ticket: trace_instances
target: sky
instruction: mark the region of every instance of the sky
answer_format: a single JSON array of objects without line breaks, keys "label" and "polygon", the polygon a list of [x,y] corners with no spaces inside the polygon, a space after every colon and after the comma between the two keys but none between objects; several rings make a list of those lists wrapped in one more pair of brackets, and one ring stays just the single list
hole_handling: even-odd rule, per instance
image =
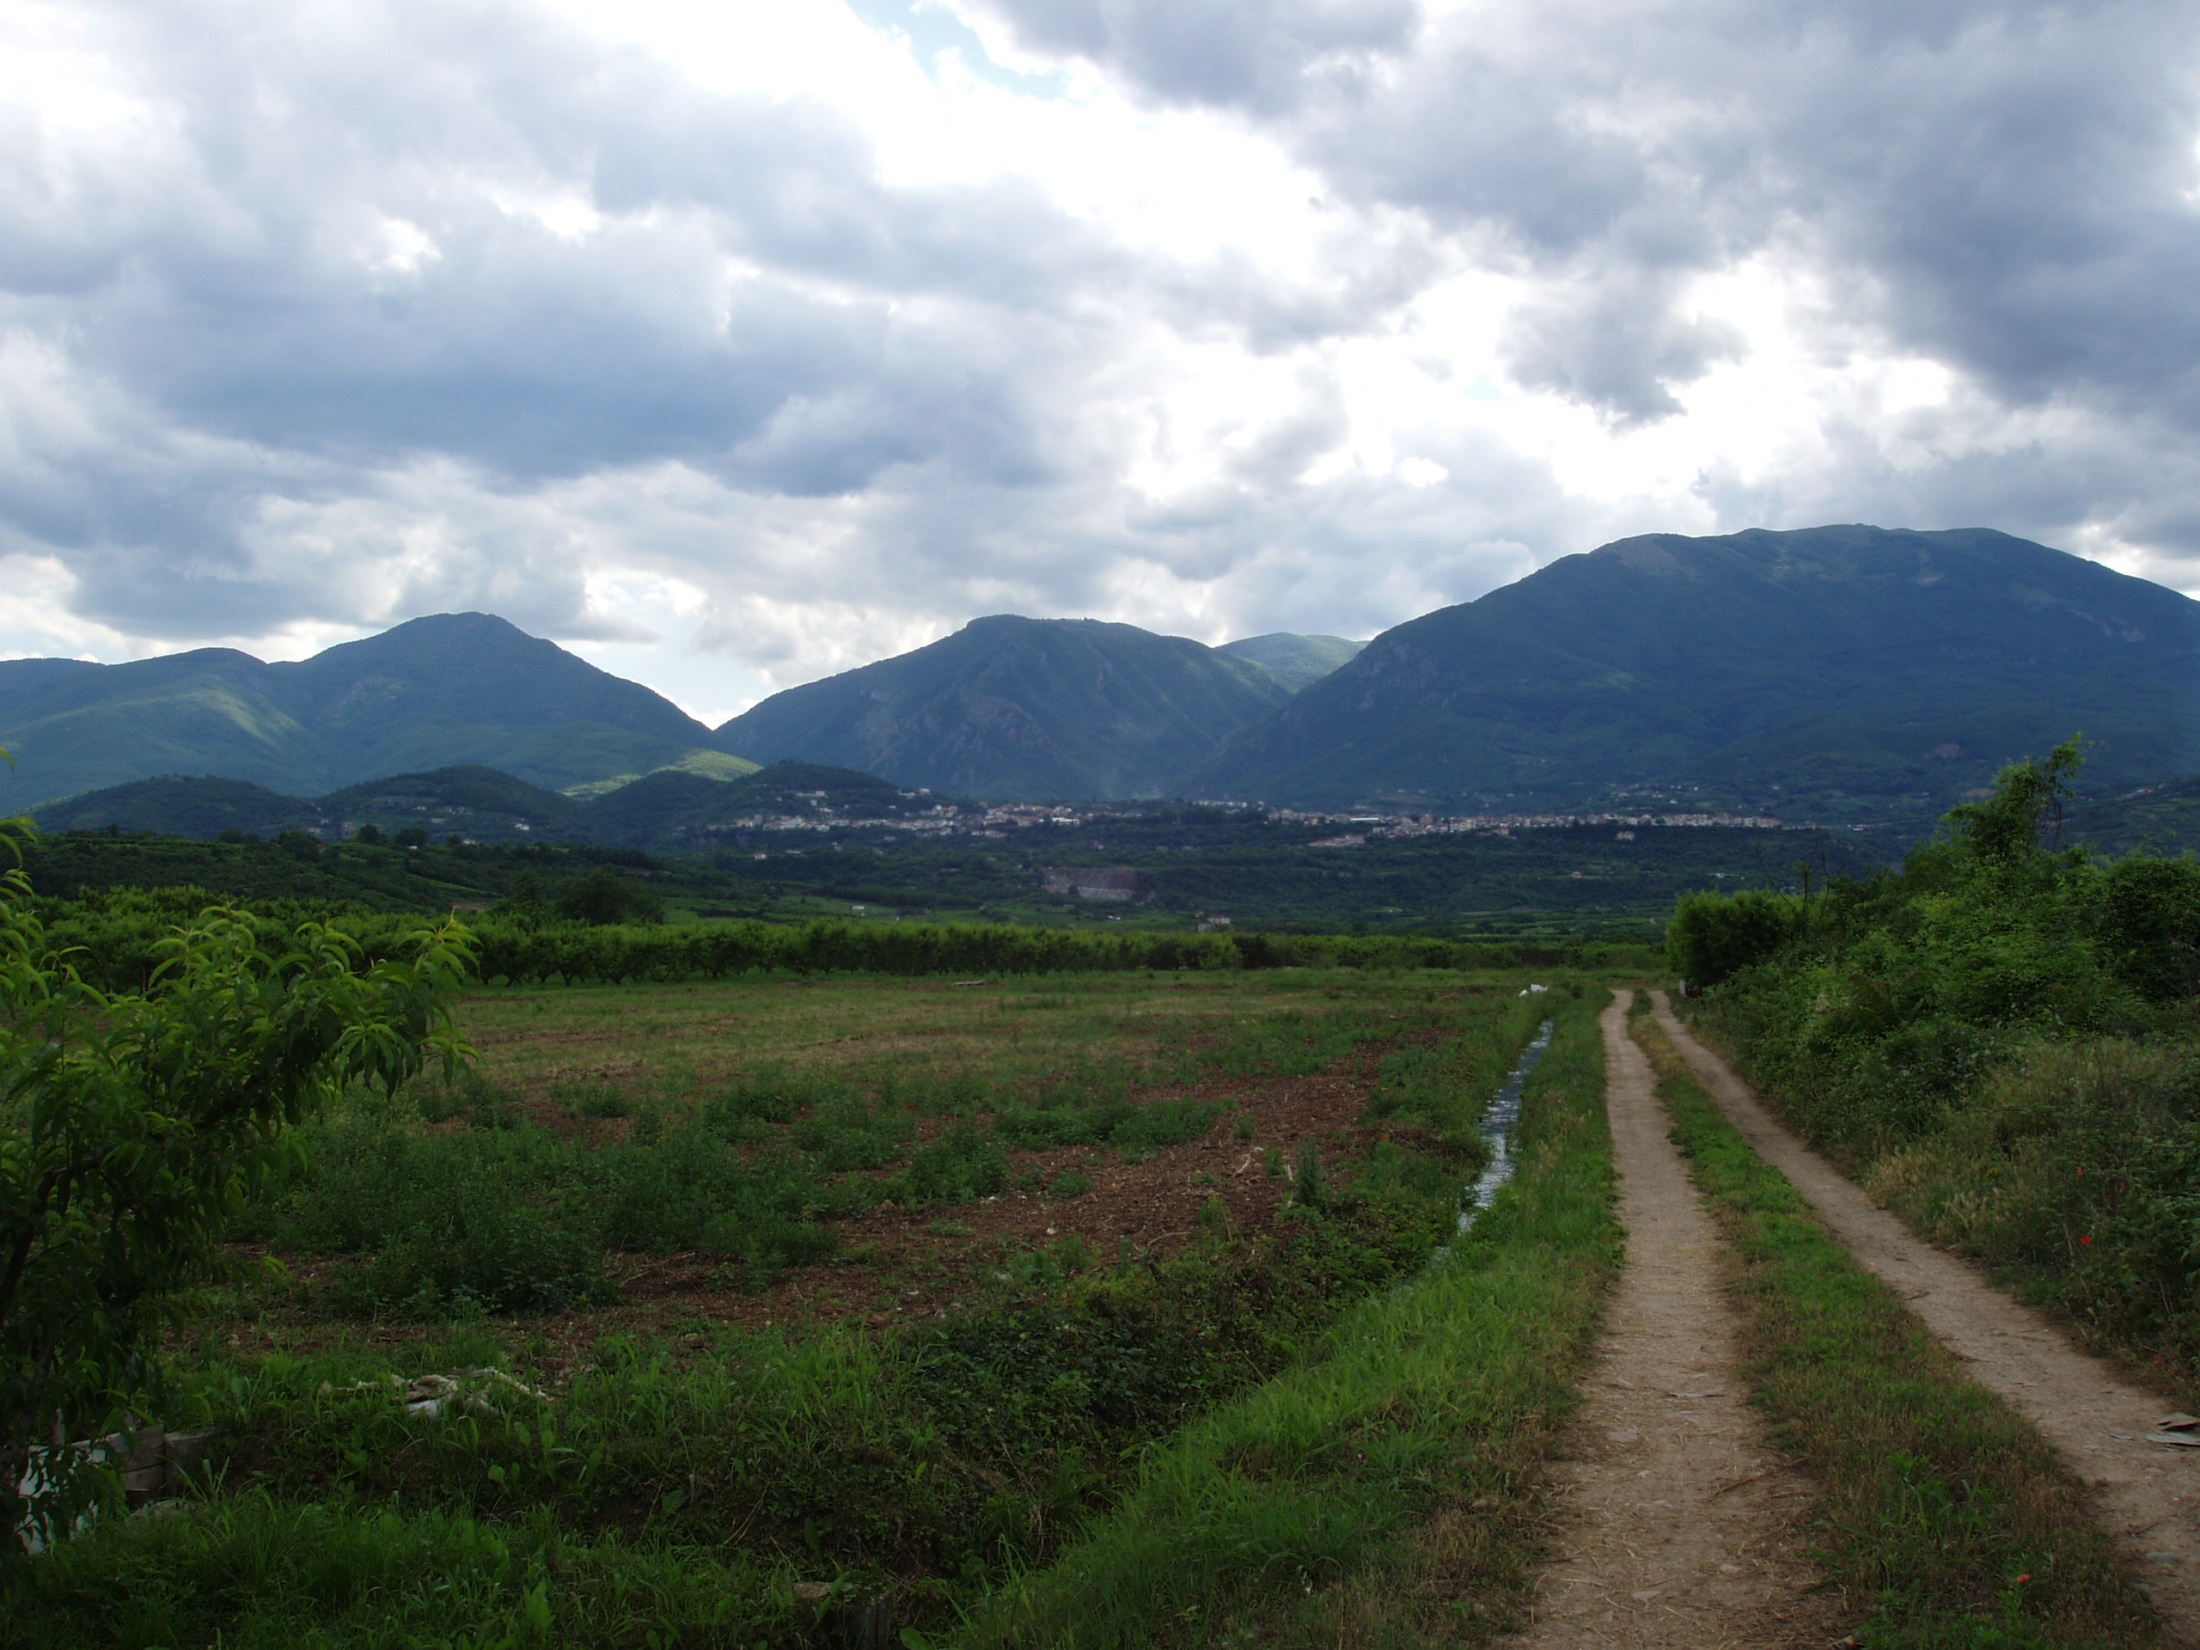
[{"label": "sky", "polygon": [[289,659],[431,612],[489,610],[720,721],[773,691],[929,642],[988,612],[1113,619],[1213,642],[1280,629],[1362,637],[1619,536],[1843,523],[2006,529],[2200,595],[2200,6],[1913,0],[1219,0],[0,0],[0,654],[124,659],[218,644]]}]

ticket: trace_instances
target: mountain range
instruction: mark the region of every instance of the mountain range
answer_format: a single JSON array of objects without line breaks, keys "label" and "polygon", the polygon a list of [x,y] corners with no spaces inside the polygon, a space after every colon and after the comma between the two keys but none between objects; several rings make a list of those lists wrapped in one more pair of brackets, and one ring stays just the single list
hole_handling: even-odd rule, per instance
[{"label": "mountain range", "polygon": [[629,776],[686,761],[711,765],[729,776],[754,766],[727,759],[707,727],[652,690],[608,673],[491,615],[461,614],[418,619],[298,662],[266,663],[239,651],[209,648],[114,666],[61,659],[0,660],[0,742],[15,764],[0,786],[0,807],[12,810],[162,774],[212,774],[307,796],[409,770],[481,763],[554,789]]},{"label": "mountain range", "polygon": [[[717,730],[720,747],[762,764],[792,758],[873,772],[900,784],[1004,800],[1033,801],[1075,797],[1132,798],[1165,796],[1229,734],[1284,704],[1294,691],[1276,671],[1254,659],[1126,625],[1087,620],[1038,620],[1006,615],[981,618],[928,647],[776,694]],[[1266,636],[1264,644],[1301,640]]]},{"label": "mountain range", "polygon": [[[440,770],[466,768],[484,818],[559,831],[558,808],[617,801],[600,814],[708,820],[731,801],[723,786],[758,767],[791,761],[864,771],[899,789],[1028,801],[1190,796],[1342,810],[1524,812],[1610,807],[1726,809],[1828,820],[1928,821],[2015,759],[2084,733],[2087,788],[2106,793],[2200,772],[2200,602],[2094,563],[1988,529],[1930,532],[1845,526],[1700,538],[1650,534],[1559,560],[1508,587],[1402,624],[1364,645],[1331,637],[1264,635],[1214,648],[1116,623],[989,616],[916,651],[784,691],[712,730],[653,693],[484,614],[427,617],[291,665],[214,649],[108,667],[61,659],[0,661],[0,740],[17,764],[0,782],[0,811],[34,807],[50,823],[90,809],[266,813],[269,797],[314,817],[467,808]],[[261,788],[259,797],[219,791],[115,793],[163,774],[211,775]]]},{"label": "mountain range", "polygon": [[2200,602],[2039,544],[1987,530],[1923,532],[1840,526],[1801,531],[1631,538],[1555,562],[1512,585],[1395,627],[1271,715],[1234,733],[1182,783],[1194,795],[1392,809],[1527,811],[1637,798],[1826,817],[1930,818],[1993,778],[2001,764],[2085,734],[2088,787],[2122,786],[2200,771]]}]

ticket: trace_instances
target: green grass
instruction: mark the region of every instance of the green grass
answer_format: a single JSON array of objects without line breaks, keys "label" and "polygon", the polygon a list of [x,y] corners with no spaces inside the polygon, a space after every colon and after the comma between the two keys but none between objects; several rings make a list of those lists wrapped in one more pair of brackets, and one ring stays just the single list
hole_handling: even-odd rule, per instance
[{"label": "green grass", "polygon": [[1020,1154],[1104,1150],[1126,1165],[1211,1136],[1226,1116],[1258,1135],[1265,1107],[1291,1078],[1351,1072],[1368,1045],[1392,1044],[1350,1156],[1379,1152],[1383,1185],[1447,1211],[1481,1159],[1473,1121],[1540,1012],[1508,991],[1455,976],[1306,976],[1271,971],[1209,978],[1078,976],[1041,991],[962,991],[925,981],[733,982],[674,991],[625,988],[487,993],[466,1003],[461,1024],[490,1051],[482,1068],[418,1083],[394,1105],[363,1095],[306,1126],[311,1164],[293,1188],[245,1213],[233,1231],[298,1256],[340,1257],[324,1291],[344,1313],[418,1321],[472,1311],[542,1313],[607,1302],[612,1255],[703,1252],[751,1290],[838,1254],[845,1223],[887,1203],[928,1210],[994,1199],[1012,1186]]},{"label": "green grass", "polygon": [[1776,1443],[1797,1456],[1822,1486],[1814,1520],[1822,1563],[1870,1615],[1861,1638],[1876,1650],[2103,1650],[2160,1643],[2150,1611],[2122,1572],[2112,1545],[2090,1525],[2081,1488],[2038,1432],[1972,1379],[1894,1293],[1867,1272],[1826,1232],[1785,1178],[1758,1158],[1687,1071],[1654,1022],[1638,1016],[1634,1025],[1660,1073],[1659,1089],[1696,1182],[1740,1258],[1734,1294],[1745,1316],[1744,1338],[1755,1400],[1772,1422]]},{"label": "green grass", "polygon": [[[412,1645],[804,1646],[845,1634],[825,1618],[853,1599],[884,1599],[897,1628],[946,1635],[1004,1581],[1045,1573],[1112,1509],[1181,1431],[1286,1372],[1350,1356],[1363,1331],[1323,1338],[1370,1299],[1395,1303],[1359,1320],[1398,1368],[1388,1392],[1361,1390],[1349,1449],[1391,1427],[1380,1459],[1418,1484],[1370,1473],[1354,1493],[1388,1521],[1356,1574],[1414,1561],[1495,1610],[1525,1572],[1518,1496],[1596,1291],[1568,1261],[1560,1204],[1509,1206],[1427,1282],[1413,1283],[1452,1221],[1474,1159],[1442,1141],[1495,1087],[1542,1011],[1504,977],[1270,974],[1207,979],[1079,977],[1025,993],[917,981],[739,982],[686,990],[491,992],[466,1010],[491,1052],[485,1076],[340,1110],[319,1134],[312,1178],[254,1216],[306,1274],[288,1294],[235,1296],[179,1350],[179,1383],[197,1408],[161,1419],[214,1433],[215,1476],[170,1517],[115,1520],[0,1579],[0,1646],[305,1650]],[[1545,1180],[1583,1175],[1588,1242],[1604,1230],[1602,1148],[1579,1137],[1599,1115],[1586,1044],[1545,1064],[1565,1096],[1539,1111]],[[1289,1196],[1284,1152],[1306,1127],[1263,1110],[1313,1077],[1354,1106],[1394,1089],[1396,1115],[1324,1127],[1318,1196]],[[1531,1327],[1480,1399],[1443,1396],[1477,1354],[1452,1340],[1448,1303],[1491,1286],[1499,1303],[1471,1322]],[[551,1402],[477,1382],[493,1409],[409,1414],[388,1379],[494,1365],[551,1390]],[[1172,1243],[1118,1244],[1121,1161],[1171,1151]],[[1107,1141],[1035,1161],[996,1127],[1002,1115],[1098,1119]],[[836,1234],[889,1191],[910,1204],[897,1254],[851,1237],[829,1266],[796,1240]],[[601,1304],[677,1244],[732,1282]],[[974,1232],[1024,1197],[1046,1236]],[[807,1296],[749,1293],[752,1260]],[[1489,1433],[1466,1461],[1448,1431],[1464,1414]],[[1379,1080],[1380,1048],[1431,1049]],[[1228,1141],[1166,1145],[1195,1122]],[[1449,1111],[1435,1106],[1437,1072],[1462,1086]],[[869,1300],[842,1312],[832,1298],[854,1278]],[[1261,1148],[1278,1156],[1275,1180],[1250,1165]]]},{"label": "green grass", "polygon": [[1151,1452],[1125,1500],[1055,1563],[1004,1588],[973,1615],[958,1643],[1073,1647],[1234,1643],[1408,1645],[1476,1641],[1512,1624],[1531,1572],[1540,1463],[1556,1426],[1577,1400],[1571,1377],[1590,1343],[1606,1283],[1619,1259],[1595,1010],[1602,993],[1560,1003],[1558,1036],[1527,1092],[1521,1174],[1453,1253],[1418,1278],[1351,1311],[1297,1365]]},{"label": "green grass", "polygon": [[[0,1646],[346,1647],[417,1644],[668,1644],[721,1647],[807,1644],[818,1617],[792,1590],[807,1581],[891,1600],[898,1620],[936,1629],[1001,1575],[1046,1562],[1119,1493],[1140,1453],[1210,1407],[1272,1374],[1351,1302],[1422,1264],[1427,1234],[1352,1199],[1249,1240],[1223,1234],[1164,1263],[1101,1266],[1074,1236],[1031,1256],[1015,1291],[971,1311],[884,1335],[854,1324],[801,1333],[704,1325],[680,1341],[608,1339],[552,1403],[484,1379],[466,1388],[493,1407],[411,1415],[386,1377],[394,1360],[375,1347],[206,1365],[188,1374],[223,1463],[216,1483],[169,1518],[114,1521],[30,1564],[0,1568]],[[405,1347],[406,1373],[508,1361],[518,1338],[486,1326]]]}]

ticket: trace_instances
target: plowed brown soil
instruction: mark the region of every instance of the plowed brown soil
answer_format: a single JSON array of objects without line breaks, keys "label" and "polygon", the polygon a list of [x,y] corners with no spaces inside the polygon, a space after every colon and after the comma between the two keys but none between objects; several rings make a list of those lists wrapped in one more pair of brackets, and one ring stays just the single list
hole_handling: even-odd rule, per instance
[{"label": "plowed brown soil", "polygon": [[1557,1467],[1557,1555],[1542,1579],[1521,1650],[1571,1650],[1623,1646],[1788,1650],[1840,1638],[1842,1606],[1808,1558],[1797,1520],[1814,1494],[1811,1482],[1770,1450],[1745,1394],[1720,1242],[1671,1142],[1646,1058],[1626,1032],[1627,991],[1602,1016],[1610,1118],[1628,1254],[1571,1452]]},{"label": "plowed brown soil", "polygon": [[1652,994],[1659,1022],[1739,1133],[1805,1197],[1858,1260],[1897,1291],[1940,1340],[1966,1362],[1972,1375],[2032,1420],[2094,1490],[2103,1527],[2120,1542],[2170,1631],[2182,1642],[2200,1644],[2200,1450],[2148,1442],[2169,1405],[2078,1349],[2052,1321],[1996,1290],[1975,1267],[1915,1237],[1895,1216],[1871,1204],[1861,1189],[1781,1125],[1723,1059],[1691,1035],[1661,991]]},{"label": "plowed brown soil", "polygon": [[[1272,1225],[1290,1193],[1290,1179],[1265,1168],[1270,1153],[1289,1166],[1309,1139],[1332,1170],[1350,1164],[1379,1137],[1411,1134],[1365,1118],[1384,1044],[1369,1044],[1318,1076],[1216,1079],[1142,1091],[1140,1098],[1236,1103],[1208,1134],[1128,1163],[1111,1147],[1010,1152],[1015,1180],[1051,1182],[1071,1168],[1088,1179],[1091,1190],[1070,1199],[1024,1188],[980,1202],[924,1211],[883,1204],[837,1224],[843,1247],[839,1261],[797,1268],[759,1288],[723,1257],[694,1253],[619,1256],[616,1302],[508,1322],[533,1340],[535,1368],[554,1385],[604,1336],[699,1337],[713,1324],[797,1326],[856,1320],[877,1326],[936,1318],[979,1303],[1021,1257],[1075,1235],[1096,1264],[1111,1264],[1125,1251],[1140,1261],[1168,1256],[1200,1239],[1203,1206],[1218,1202],[1230,1229],[1251,1234]],[[330,1319],[308,1305],[301,1310],[274,1309],[225,1330],[227,1344],[242,1351],[307,1351],[338,1340],[400,1346],[423,1338],[419,1325]],[[631,1119],[576,1119],[540,1093],[521,1103],[535,1122],[592,1139],[620,1139]],[[349,1259],[293,1256],[287,1269],[308,1299]],[[264,1246],[238,1251],[256,1258]]]}]

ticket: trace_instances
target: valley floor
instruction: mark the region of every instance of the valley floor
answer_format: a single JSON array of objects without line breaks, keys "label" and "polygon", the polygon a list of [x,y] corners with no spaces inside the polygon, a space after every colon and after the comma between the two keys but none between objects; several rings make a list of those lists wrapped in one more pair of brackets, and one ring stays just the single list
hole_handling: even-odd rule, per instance
[{"label": "valley floor", "polygon": [[[234,1293],[178,1352],[212,1469],[150,1517],[113,1519],[6,1575],[0,1646],[916,1646],[1798,1645],[2100,1647],[2200,1642],[2200,1452],[2146,1440],[2167,1407],[1906,1230],[1784,1131],[1666,1004],[1577,973],[1286,970],[1002,980],[752,979],[703,986],[484,990],[461,1007],[479,1066],[381,1103],[356,1098],[315,1126],[313,1168],[239,1227],[240,1252],[287,1256],[289,1278]],[[1550,1049],[1526,1080],[1509,1184],[1463,1234],[1454,1211],[1488,1157],[1482,1108],[1546,1021]]]}]

